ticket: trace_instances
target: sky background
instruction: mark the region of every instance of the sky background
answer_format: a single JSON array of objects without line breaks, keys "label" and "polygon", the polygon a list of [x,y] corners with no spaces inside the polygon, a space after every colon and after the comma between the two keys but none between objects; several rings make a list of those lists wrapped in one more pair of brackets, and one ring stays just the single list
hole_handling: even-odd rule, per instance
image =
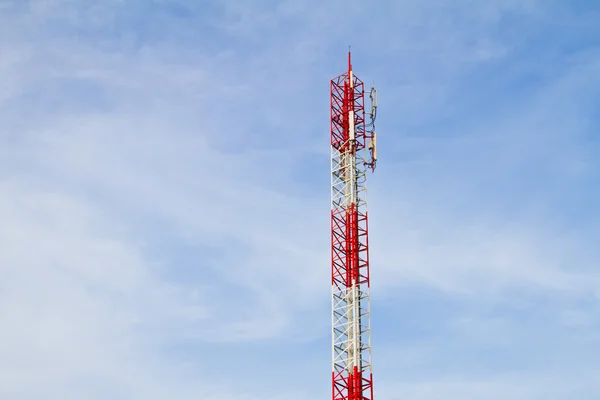
[{"label": "sky background", "polygon": [[486,399],[600,399],[600,207],[600,6],[595,1],[521,0],[331,1],[73,0],[0,0],[0,400],[196,399],[223,400],[329,398],[331,392],[329,209],[329,80],[345,71],[347,46],[352,44],[354,72],[369,85],[374,79],[379,92],[378,132],[379,164],[369,181],[374,379],[376,400]]}]

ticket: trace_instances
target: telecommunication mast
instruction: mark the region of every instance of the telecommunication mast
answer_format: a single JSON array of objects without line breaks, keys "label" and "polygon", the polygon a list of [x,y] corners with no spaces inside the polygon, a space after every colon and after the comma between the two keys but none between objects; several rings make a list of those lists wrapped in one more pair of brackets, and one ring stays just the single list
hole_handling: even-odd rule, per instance
[{"label": "telecommunication mast", "polygon": [[365,95],[364,84],[352,71],[351,54],[348,52],[348,71],[330,81],[331,111],[331,227],[332,261],[332,371],[332,400],[373,400],[373,382],[371,353],[369,252],[366,192],[366,177],[368,169],[374,171],[377,158],[376,137],[374,124],[377,110],[377,92],[373,87],[369,92],[371,103],[370,112],[365,112]]}]

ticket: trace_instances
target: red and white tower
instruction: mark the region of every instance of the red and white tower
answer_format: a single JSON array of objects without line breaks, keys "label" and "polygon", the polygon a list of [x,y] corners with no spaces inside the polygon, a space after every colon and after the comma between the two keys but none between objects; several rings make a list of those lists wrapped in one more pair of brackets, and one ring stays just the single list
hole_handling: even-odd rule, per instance
[{"label": "red and white tower", "polygon": [[370,92],[371,108],[369,113],[365,112],[365,99],[364,83],[353,74],[350,53],[348,53],[348,71],[332,80],[330,84],[331,94],[331,185],[332,294],[333,352],[332,392],[333,400],[373,400],[373,384],[371,356],[369,255],[366,192],[366,169],[374,170],[377,157],[374,124],[377,106],[377,93],[373,87]]}]

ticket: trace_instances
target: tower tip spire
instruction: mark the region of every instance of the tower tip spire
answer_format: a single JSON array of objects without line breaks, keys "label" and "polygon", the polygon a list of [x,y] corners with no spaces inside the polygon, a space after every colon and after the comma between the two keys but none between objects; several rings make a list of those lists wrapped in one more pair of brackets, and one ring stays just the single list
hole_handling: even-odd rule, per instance
[{"label": "tower tip spire", "polygon": [[349,44],[348,53],[348,70],[349,72],[352,71],[351,56],[351,47]]}]

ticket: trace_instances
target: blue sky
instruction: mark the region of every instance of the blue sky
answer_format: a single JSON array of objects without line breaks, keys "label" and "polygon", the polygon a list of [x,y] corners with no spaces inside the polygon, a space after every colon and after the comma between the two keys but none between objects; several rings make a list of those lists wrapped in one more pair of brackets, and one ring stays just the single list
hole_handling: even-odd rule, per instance
[{"label": "blue sky", "polygon": [[0,1],[0,386],[0,398],[19,399],[297,399],[330,397],[328,82],[345,69],[347,47],[352,44],[355,71],[367,84],[375,79],[381,105],[377,121],[380,164],[369,180],[375,392],[381,399],[599,399],[600,315],[599,180],[600,7],[589,1],[402,1],[274,1],[108,0],[96,3],[77,0]]}]

